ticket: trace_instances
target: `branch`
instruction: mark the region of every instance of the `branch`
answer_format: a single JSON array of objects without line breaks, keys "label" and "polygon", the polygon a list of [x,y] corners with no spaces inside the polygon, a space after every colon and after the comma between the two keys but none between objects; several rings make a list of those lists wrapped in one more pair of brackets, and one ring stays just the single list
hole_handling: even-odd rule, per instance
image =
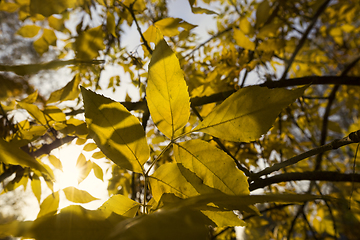
[{"label": "branch", "polygon": [[51,143],[49,144],[43,144],[38,150],[28,153],[33,157],[40,157],[41,155],[48,154],[54,149],[55,149],[63,145],[64,144],[71,142],[72,140],[76,138],[77,137],[71,136],[67,136],[61,139],[57,139]]},{"label": "branch", "polygon": [[249,177],[249,182],[254,181],[261,177],[261,176],[266,175],[279,170],[288,166],[315,155],[331,150],[337,149],[343,146],[354,143],[359,143],[360,141],[360,130],[358,130],[358,131],[350,133],[349,135],[341,139],[338,139],[331,142],[327,144],[310,150],[306,152],[289,159],[283,162],[275,164],[273,166],[265,168],[265,169],[257,173],[252,174],[250,178]]},{"label": "branch", "polygon": [[100,64],[104,63],[104,60],[89,60],[91,61],[85,60],[72,59],[70,60],[57,60],[44,63],[34,64],[12,65],[0,65],[0,71],[14,72],[16,74],[21,76],[34,74],[42,70],[47,70],[60,68],[68,65],[87,64],[91,65],[92,64]]},{"label": "branch", "polygon": [[285,79],[290,68],[295,59],[296,56],[306,41],[309,34],[311,30],[315,24],[318,18],[321,14],[326,8],[330,0],[326,0],[319,8],[315,14],[312,19],[312,21],[304,33],[290,59],[284,72],[283,73],[282,77],[279,79],[283,80]]},{"label": "branch", "polygon": [[255,189],[263,188],[270,185],[282,182],[297,181],[307,180],[314,181],[319,181],[342,182],[360,182],[360,174],[351,173],[349,174],[342,173],[330,171],[316,171],[318,172],[310,171],[300,172],[285,173],[273,176],[268,178],[262,179],[257,179],[252,183],[251,183],[249,187],[250,191],[257,190]]},{"label": "branch", "polygon": [[294,78],[276,81],[267,81],[259,85],[259,86],[271,88],[279,88],[295,86],[306,85],[310,84],[315,85],[321,85],[336,84],[345,85],[360,86],[360,77],[337,76],[336,76],[306,76],[308,77]]}]

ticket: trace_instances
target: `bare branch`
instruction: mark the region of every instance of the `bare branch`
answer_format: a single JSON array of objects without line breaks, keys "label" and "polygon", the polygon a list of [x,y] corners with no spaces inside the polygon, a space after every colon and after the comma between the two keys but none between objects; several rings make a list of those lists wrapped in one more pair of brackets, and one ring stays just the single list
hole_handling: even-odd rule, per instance
[{"label": "bare branch", "polygon": [[310,171],[304,172],[297,172],[285,173],[273,176],[268,178],[262,179],[257,179],[252,183],[251,183],[249,187],[250,191],[252,191],[263,187],[282,182],[297,181],[309,180],[312,181],[318,181],[341,182],[360,182],[360,174],[353,174],[355,173],[348,174],[330,171],[316,171],[318,172]]},{"label": "bare branch", "polygon": [[266,175],[279,170],[288,166],[295,164],[300,161],[310,157],[330,150],[337,149],[343,146],[354,143],[359,143],[360,139],[360,130],[358,130],[358,131],[350,133],[349,135],[341,139],[338,139],[331,142],[327,144],[310,150],[306,152],[289,159],[283,162],[275,164],[273,166],[265,168],[265,169],[257,173],[252,173],[249,182],[254,181],[261,177],[261,176]]}]

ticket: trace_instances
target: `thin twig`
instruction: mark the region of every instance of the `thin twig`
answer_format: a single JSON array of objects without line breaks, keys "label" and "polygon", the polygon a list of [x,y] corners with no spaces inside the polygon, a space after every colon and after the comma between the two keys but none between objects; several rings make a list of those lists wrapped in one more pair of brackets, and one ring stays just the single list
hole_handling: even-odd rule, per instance
[{"label": "thin twig", "polygon": [[298,53],[303,46],[306,41],[308,36],[310,32],[314,26],[318,18],[321,14],[326,8],[330,0],[326,0],[319,8],[313,17],[311,22],[302,36],[302,37],[297,45],[295,50],[290,58],[281,78],[279,79],[284,80],[286,77],[288,72]]}]

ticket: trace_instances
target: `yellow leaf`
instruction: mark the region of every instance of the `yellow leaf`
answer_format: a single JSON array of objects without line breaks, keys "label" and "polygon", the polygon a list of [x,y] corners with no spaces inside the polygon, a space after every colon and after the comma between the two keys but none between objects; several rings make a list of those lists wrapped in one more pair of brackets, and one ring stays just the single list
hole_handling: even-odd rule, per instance
[{"label": "yellow leaf", "polygon": [[48,17],[52,15],[53,14],[59,14],[66,10],[66,9],[75,7],[77,3],[81,1],[77,0],[64,0],[60,1],[54,0],[31,0],[30,3],[30,11],[31,15],[40,14],[46,17]]},{"label": "yellow leaf", "polygon": [[38,96],[38,94],[37,89],[36,91],[29,95],[24,99],[19,102],[23,102],[31,104],[35,102]]},{"label": "yellow leaf", "polygon": [[246,224],[243,220],[239,219],[239,217],[232,211],[200,211],[205,215],[215,223],[216,223],[217,227],[230,227],[241,226],[245,226]]},{"label": "yellow leaf", "polygon": [[81,89],[84,101],[86,122],[90,131],[90,135],[94,140],[96,144],[106,156],[118,165],[126,169],[141,173],[143,172],[143,167],[150,155],[150,151],[145,137],[145,133],[138,119],[134,116],[121,104],[103,96],[83,88]]},{"label": "yellow leaf", "polygon": [[37,199],[40,204],[41,194],[41,184],[40,180],[38,176],[34,174],[32,177],[31,181],[31,185],[32,191]]},{"label": "yellow leaf", "polygon": [[154,23],[155,27],[159,28],[159,29],[164,36],[167,36],[172,37],[177,35],[180,33],[179,28],[180,26],[188,31],[197,26],[188,23],[182,19],[178,18],[164,18]]},{"label": "yellow leaf", "polygon": [[256,13],[256,21],[255,28],[259,28],[260,27],[266,22],[270,15],[270,11],[271,9],[268,0],[263,0],[258,6]]},{"label": "yellow leaf", "polygon": [[31,38],[36,36],[39,32],[41,28],[40,26],[36,25],[24,25],[26,26],[22,26],[17,32],[17,34],[23,37],[27,38]]},{"label": "yellow leaf", "polygon": [[178,197],[183,198],[187,198],[192,196],[196,196],[200,194],[205,194],[214,193],[215,190],[206,185],[203,184],[202,180],[198,177],[192,172],[179,163],[167,163],[160,166],[149,178],[150,183],[152,191],[153,198],[158,202],[160,201],[161,197],[164,193],[169,193],[173,194]]},{"label": "yellow leaf", "polygon": [[0,11],[4,11],[7,12],[12,13],[18,10],[20,6],[16,3],[10,2],[1,1],[0,4]]},{"label": "yellow leaf", "polygon": [[186,168],[195,173],[203,182],[205,184],[213,188],[218,189],[224,193],[232,195],[249,194],[247,179],[243,172],[237,168],[233,159],[223,151],[212,145],[202,140],[191,140],[174,145],[174,154],[176,162],[181,163]]},{"label": "yellow leaf", "polygon": [[89,143],[85,145],[83,149],[85,151],[92,151],[96,149],[97,147],[98,146],[94,143]]},{"label": "yellow leaf", "polygon": [[53,215],[46,215],[36,219],[34,222],[30,221],[31,225],[23,225],[30,222],[25,222],[18,226],[19,230],[15,236],[22,236],[28,238],[34,238],[38,240],[61,240],[100,239],[104,239],[115,226],[125,218],[116,214],[109,216],[105,215],[102,211],[94,210],[89,210],[77,205],[72,205],[62,209],[59,214]]},{"label": "yellow leaf", "polygon": [[36,105],[23,102],[17,102],[18,106],[26,110],[36,121],[42,125],[46,125],[47,123],[47,121],[44,114]]},{"label": "yellow leaf", "polygon": [[58,107],[54,106],[46,106],[43,112],[47,120],[47,121],[64,122],[66,121],[66,117],[65,113],[62,112]]},{"label": "yellow leaf", "polygon": [[240,20],[240,28],[241,30],[244,34],[252,36],[254,32],[254,29],[251,24],[246,17],[242,17]]},{"label": "yellow leaf", "polygon": [[105,157],[105,155],[100,151],[93,153],[92,158],[96,159],[100,159]]},{"label": "yellow leaf", "polygon": [[183,73],[180,67],[178,59],[164,40],[162,40],[157,44],[149,65],[149,72],[148,85],[146,91],[148,105],[152,118],[154,122],[162,133],[171,139],[173,139],[181,134],[180,129],[184,127],[188,120],[190,115],[190,100]]},{"label": "yellow leaf", "polygon": [[49,45],[45,38],[43,36],[41,37],[35,41],[34,40],[33,45],[37,53],[39,53],[39,55],[41,55],[46,52],[48,51],[49,47]]},{"label": "yellow leaf", "polygon": [[78,188],[72,187],[68,187],[64,189],[63,190],[67,199],[70,201],[77,203],[87,203],[95,200],[99,200],[99,199],[94,197],[91,195],[86,191],[77,189]]},{"label": "yellow leaf", "polygon": [[47,43],[52,46],[56,46],[56,42],[57,38],[53,30],[45,28],[44,30],[43,28],[43,34],[42,36]]},{"label": "yellow leaf", "polygon": [[234,38],[237,44],[238,45],[243,48],[246,49],[254,51],[255,49],[255,43],[250,40],[242,31],[235,28],[234,29]]},{"label": "yellow leaf", "polygon": [[29,167],[37,170],[50,176],[51,176],[44,166],[40,164],[37,160],[33,158],[18,147],[17,147],[12,144],[5,141],[1,138],[0,139],[0,162],[2,162],[6,164],[19,165],[23,167]]},{"label": "yellow leaf", "polygon": [[75,42],[76,58],[81,59],[85,59],[91,60],[95,58],[99,55],[99,51],[104,49],[105,48],[104,39],[104,33],[102,29],[102,25],[99,26],[94,28],[92,28],[87,30],[80,33]]},{"label": "yellow leaf", "polygon": [[58,31],[61,31],[65,28],[64,23],[64,19],[60,18],[60,19],[52,15],[48,19],[49,26],[54,29]]},{"label": "yellow leaf", "polygon": [[49,155],[48,158],[50,162],[55,168],[61,170],[62,172],[63,168],[61,161],[58,158],[53,155]]},{"label": "yellow leaf", "polygon": [[[144,33],[143,35],[148,44],[153,43],[155,44],[155,47],[163,38],[163,37],[159,29],[152,25],[151,25]],[[146,49],[145,47],[144,49]]]},{"label": "yellow leaf", "polygon": [[40,210],[37,216],[37,218],[39,218],[48,214],[55,214],[59,206],[59,193],[58,191],[56,192],[51,194],[44,199],[40,206]]},{"label": "yellow leaf", "polygon": [[117,195],[114,195],[105,202],[99,209],[99,210],[106,212],[113,212],[119,215],[132,218],[135,217],[136,214],[140,206],[140,204],[132,200],[125,196],[120,194],[115,194]]},{"label": "yellow leaf", "polygon": [[70,100],[77,98],[80,92],[79,85],[81,79],[79,75],[76,75],[70,82],[66,84],[66,86],[62,88],[51,93],[51,94],[48,100],[47,101],[48,104],[60,101],[60,102]]},{"label": "yellow leaf", "polygon": [[101,180],[103,181],[103,171],[99,165],[98,165],[94,162],[92,162],[92,168],[94,172],[95,177],[96,177]]},{"label": "yellow leaf", "polygon": [[116,37],[115,27],[116,27],[114,14],[108,11],[107,14],[107,31],[115,37]]},{"label": "yellow leaf", "polygon": [[249,142],[258,139],[261,135],[266,133],[270,128],[281,110],[301,96],[306,88],[307,87],[299,88],[294,90],[278,89],[271,89],[255,86],[251,86],[239,90],[226,99],[219,105],[196,127],[192,131],[199,131],[204,132],[216,137],[230,141],[241,142]]},{"label": "yellow leaf", "polygon": [[92,167],[92,163],[91,161],[87,161],[84,155],[81,153],[78,158],[77,160],[76,167],[79,171],[78,183],[80,183],[88,176],[91,171]]}]

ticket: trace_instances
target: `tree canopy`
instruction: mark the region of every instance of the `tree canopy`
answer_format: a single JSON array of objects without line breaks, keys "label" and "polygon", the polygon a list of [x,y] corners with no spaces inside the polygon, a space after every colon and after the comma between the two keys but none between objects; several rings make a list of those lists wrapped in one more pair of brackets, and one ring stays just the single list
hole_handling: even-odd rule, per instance
[{"label": "tree canopy", "polygon": [[[359,1],[301,0],[288,1],[278,0],[190,0],[181,2],[183,19],[168,13],[174,1],[158,0],[84,0],[80,1],[26,0],[2,0],[0,4],[2,43],[0,54],[0,177],[2,198],[12,193],[16,202],[17,189],[30,187],[41,208],[35,220],[24,220],[16,216],[0,219],[0,238],[11,237],[76,240],[84,239],[234,239],[234,226],[244,226],[244,239],[358,239],[360,232],[360,164],[357,160],[360,137],[359,109],[360,103],[360,42]],[[56,171],[63,170],[64,157],[55,156],[54,149],[78,145],[76,168],[81,172],[79,182],[87,178],[92,171],[98,179],[108,182],[108,198],[98,209],[90,210],[81,205],[98,199],[77,186],[57,187]],[[191,14],[212,17],[214,24],[207,36],[197,31],[197,23],[185,20]],[[130,36],[129,29],[135,29],[138,46],[134,49],[124,44]],[[123,90],[128,80],[135,90],[124,92],[121,100],[113,98]],[[61,208],[59,203],[64,198],[71,202],[70,206]],[[109,68],[117,69],[115,75],[103,77]]]}]

